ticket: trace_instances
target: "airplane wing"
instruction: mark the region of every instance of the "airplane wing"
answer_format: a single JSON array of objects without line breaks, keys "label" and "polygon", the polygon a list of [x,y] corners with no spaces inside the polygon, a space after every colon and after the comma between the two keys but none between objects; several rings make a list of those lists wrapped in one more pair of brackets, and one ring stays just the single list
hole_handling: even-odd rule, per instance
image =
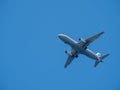
[{"label": "airplane wing", "polygon": [[92,42],[101,36],[104,32],[101,32],[85,40],[86,41],[86,45],[84,46],[87,46]]},{"label": "airplane wing", "polygon": [[74,57],[75,56],[70,56],[70,54],[64,66],[66,69],[68,65],[73,61]]}]

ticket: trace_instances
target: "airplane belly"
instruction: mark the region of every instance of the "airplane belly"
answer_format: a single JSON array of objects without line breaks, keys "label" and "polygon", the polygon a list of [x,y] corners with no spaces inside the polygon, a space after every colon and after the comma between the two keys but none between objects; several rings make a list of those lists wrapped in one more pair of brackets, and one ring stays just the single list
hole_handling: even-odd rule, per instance
[{"label": "airplane belly", "polygon": [[68,44],[72,47],[74,47],[75,46],[77,42],[76,41],[69,38],[64,38],[64,42]]},{"label": "airplane belly", "polygon": [[93,59],[98,60],[98,58],[94,52],[88,49],[86,49],[83,54]]},{"label": "airplane belly", "polygon": [[83,54],[85,50],[85,49],[81,47],[81,46],[76,43],[73,48],[76,50],[74,51],[78,51],[76,52]]}]

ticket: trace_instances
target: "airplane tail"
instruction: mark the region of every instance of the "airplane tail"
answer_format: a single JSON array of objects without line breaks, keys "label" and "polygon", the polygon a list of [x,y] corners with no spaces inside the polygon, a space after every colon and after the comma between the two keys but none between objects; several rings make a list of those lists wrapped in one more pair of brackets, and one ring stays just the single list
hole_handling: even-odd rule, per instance
[{"label": "airplane tail", "polygon": [[108,54],[106,54],[102,56],[99,56],[100,61],[99,60],[95,61],[94,67],[95,67],[101,62],[104,62],[102,60],[106,58],[106,57],[110,55]]},{"label": "airplane tail", "polygon": [[104,54],[106,55],[100,56],[100,60],[102,60],[106,58],[106,57],[110,55],[108,54]]}]

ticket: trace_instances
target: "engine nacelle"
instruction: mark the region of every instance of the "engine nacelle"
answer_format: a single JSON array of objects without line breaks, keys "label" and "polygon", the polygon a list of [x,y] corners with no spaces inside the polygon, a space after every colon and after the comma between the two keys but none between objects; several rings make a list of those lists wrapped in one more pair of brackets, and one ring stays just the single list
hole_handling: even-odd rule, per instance
[{"label": "engine nacelle", "polygon": [[78,55],[74,56],[77,58],[78,58]]},{"label": "engine nacelle", "polygon": [[84,39],[80,38],[79,39],[79,43],[81,46],[85,45],[86,41]]},{"label": "engine nacelle", "polygon": [[81,41],[81,38],[77,39],[80,41]]},{"label": "engine nacelle", "polygon": [[66,54],[70,56],[74,56],[74,57],[78,58],[78,55],[77,54],[73,55],[71,51],[65,51]]},{"label": "engine nacelle", "polygon": [[81,42],[86,43],[86,41],[82,38],[77,39]]},{"label": "engine nacelle", "polygon": [[71,56],[72,56],[72,55],[71,51],[65,51],[65,53]]}]

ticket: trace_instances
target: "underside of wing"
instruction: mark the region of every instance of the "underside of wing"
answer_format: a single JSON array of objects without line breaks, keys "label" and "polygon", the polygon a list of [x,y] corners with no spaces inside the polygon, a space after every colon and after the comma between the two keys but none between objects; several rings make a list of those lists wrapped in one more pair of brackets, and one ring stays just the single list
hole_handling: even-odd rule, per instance
[{"label": "underside of wing", "polygon": [[85,40],[87,45],[88,45],[95,40],[101,36],[104,32],[101,32]]},{"label": "underside of wing", "polygon": [[69,56],[64,66],[66,69],[68,65],[73,61],[74,57],[75,56]]}]

